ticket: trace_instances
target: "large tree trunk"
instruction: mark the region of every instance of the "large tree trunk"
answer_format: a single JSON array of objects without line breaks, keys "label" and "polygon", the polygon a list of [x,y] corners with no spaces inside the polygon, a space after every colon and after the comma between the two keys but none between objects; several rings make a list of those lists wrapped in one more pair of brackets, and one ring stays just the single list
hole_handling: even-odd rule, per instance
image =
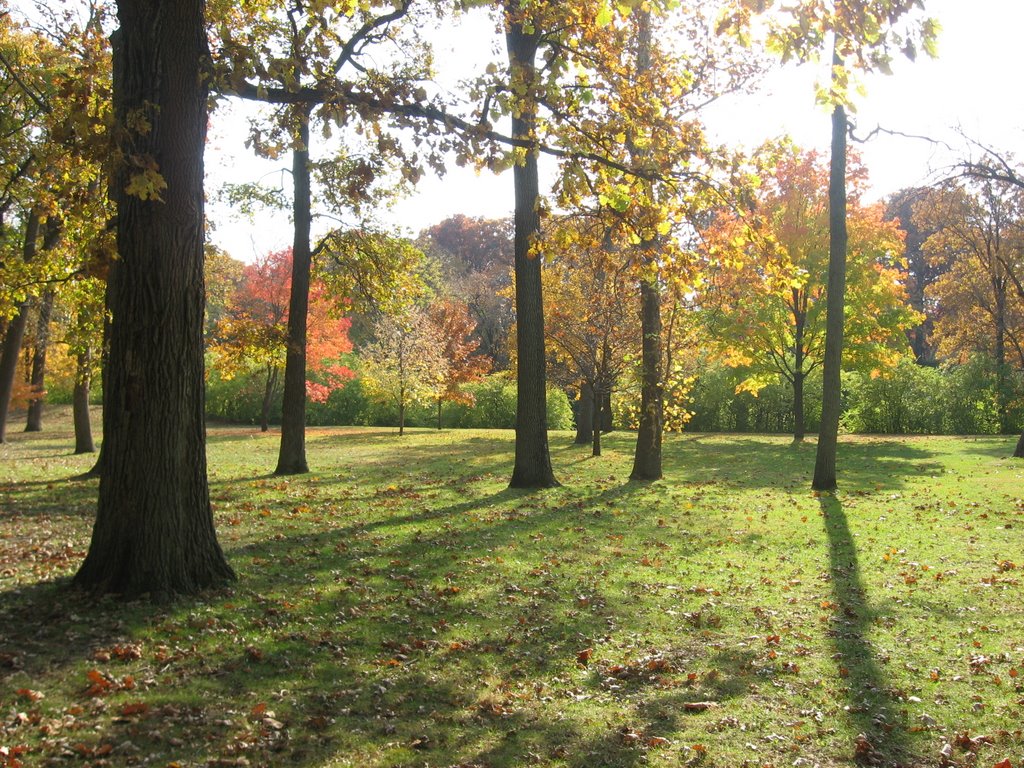
[{"label": "large tree trunk", "polygon": [[50,326],[55,295],[54,290],[46,290],[40,298],[38,308],[37,328],[31,366],[30,383],[33,395],[29,402],[25,432],[37,432],[42,430],[42,416],[44,400],[46,360],[50,334]]},{"label": "large tree trunk", "polygon": [[[24,300],[20,305],[15,315],[7,324],[2,351],[0,355],[0,443],[6,442],[6,431],[7,415],[12,398],[17,369],[18,360],[23,342],[28,318],[28,301]],[[23,259],[27,262],[33,261],[35,255],[40,223],[38,213],[32,209],[27,216],[23,246]]]},{"label": "large tree trunk", "polygon": [[[514,169],[514,186],[515,190],[514,239],[515,300],[517,329],[517,396],[515,461],[510,488],[541,488],[557,486],[548,449],[546,403],[546,365],[541,277],[541,256],[530,251],[540,232],[539,204],[540,200],[536,150],[528,150]],[[540,37],[536,29],[527,34],[519,3],[509,1],[507,5],[509,24],[506,39],[510,65],[515,77],[525,84],[527,91],[518,105],[519,113],[512,120],[512,136],[518,139],[531,140],[535,138],[536,108],[533,91],[536,75],[535,58]]]},{"label": "large tree trunk", "polygon": [[663,386],[661,378],[662,356],[661,331],[661,299],[660,288],[655,280],[645,279],[641,281],[642,376],[641,385],[641,412],[633,465],[630,479],[646,481],[660,479],[662,475],[663,401]]},{"label": "large tree trunk", "polygon": [[592,456],[596,457],[601,456],[601,436],[602,430],[597,426],[600,422],[602,408],[601,404],[603,399],[600,393],[595,391],[595,395],[592,399],[592,420],[596,427],[592,431]]},{"label": "large tree trunk", "polygon": [[574,443],[578,445],[590,445],[593,439],[594,425],[594,396],[593,389],[590,383],[583,383],[580,388],[579,404],[577,410],[577,430]]},{"label": "large tree trunk", "polygon": [[[830,168],[829,201],[830,251],[826,303],[826,330],[823,366],[823,390],[822,411],[812,488],[821,491],[835,490],[837,483],[836,459],[841,401],[841,375],[845,303],[847,237],[846,216],[846,144],[847,120],[844,107],[836,104],[832,116],[832,134]],[[842,60],[834,53],[833,67],[842,66]]]},{"label": "large tree trunk", "polygon": [[[97,515],[87,556],[73,582],[89,590],[164,600],[175,594],[188,594],[235,579],[217,541],[208,490],[204,424],[203,156],[207,115],[207,92],[204,65],[207,52],[203,0],[119,0],[119,30],[113,35],[114,111],[124,157],[138,157],[156,165],[166,186],[156,199],[145,200],[124,191],[136,168],[125,163],[110,182],[118,207],[117,230],[118,258],[110,268],[107,307],[111,315],[103,416],[103,454]],[[133,130],[144,116],[149,125],[146,131]]]},{"label": "large tree trunk", "polygon": [[92,434],[89,410],[89,403],[92,368],[91,352],[86,350],[77,355],[76,375],[73,396],[73,419],[75,434],[75,454],[92,453],[96,451]]},{"label": "large tree trunk", "polygon": [[[649,276],[655,261],[654,250],[657,246],[656,239],[639,244],[644,275],[640,284],[642,349],[641,404],[640,420],[630,480],[654,481],[662,477],[662,444],[664,424],[662,365],[662,339],[661,294],[657,278]],[[638,33],[637,72],[642,73],[650,68],[650,11],[637,11]],[[630,151],[635,162],[644,159],[644,150],[633,147]]]},{"label": "large tree trunk", "polygon": [[309,472],[305,452],[307,320],[311,266],[310,230],[311,226],[311,191],[309,153],[309,133],[310,107],[303,106],[295,109],[298,122],[298,145],[293,152],[293,172],[294,195],[293,208],[294,228],[292,276],[288,323],[288,333],[282,407],[281,440],[276,475],[300,474]]}]

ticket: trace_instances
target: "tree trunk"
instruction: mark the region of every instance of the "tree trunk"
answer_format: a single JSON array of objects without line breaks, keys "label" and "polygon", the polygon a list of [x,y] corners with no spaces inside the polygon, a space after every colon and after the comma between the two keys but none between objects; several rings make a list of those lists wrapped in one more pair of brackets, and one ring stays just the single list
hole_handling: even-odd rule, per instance
[{"label": "tree trunk", "polygon": [[437,429],[439,432],[442,428],[442,411],[443,399],[440,397],[438,397],[437,402]]},{"label": "tree trunk", "polygon": [[[157,166],[165,186],[157,199],[146,200],[123,191],[137,168],[123,163],[109,185],[118,205],[117,230],[118,258],[111,267],[107,292],[111,322],[104,395],[102,468],[97,515],[87,556],[73,582],[85,589],[163,601],[175,594],[191,594],[236,578],[217,541],[208,490],[204,421],[203,317],[204,313],[203,248],[204,225],[203,156],[207,119],[206,38],[203,0],[119,0],[119,29],[112,36],[114,111],[123,156],[148,158]],[[148,124],[147,131],[134,130],[143,116]]]},{"label": "tree trunk", "polygon": [[307,321],[311,265],[310,229],[311,225],[311,193],[309,151],[310,106],[303,106],[296,109],[298,124],[298,145],[293,152],[293,177],[294,191],[293,214],[294,222],[293,264],[288,323],[288,334],[282,407],[281,439],[278,463],[274,473],[278,475],[302,474],[309,471],[305,451]]},{"label": "tree trunk", "polygon": [[[514,168],[515,207],[514,222],[514,241],[515,299],[517,330],[517,396],[515,461],[510,488],[541,488],[557,486],[548,449],[546,405],[546,365],[541,277],[541,256],[530,251],[540,231],[537,153],[531,148]],[[524,83],[527,91],[518,104],[519,114],[512,119],[512,134],[515,139],[535,140],[536,106],[533,90],[536,73],[535,59],[540,33],[535,29],[527,34],[519,3],[509,0],[506,4],[509,22],[506,38],[509,61],[514,76]]]},{"label": "tree trunk", "polygon": [[802,442],[806,433],[805,425],[804,402],[804,386],[806,375],[798,370],[794,374],[792,382],[794,395],[793,402],[794,432],[794,442]]},{"label": "tree trunk", "polygon": [[633,465],[630,479],[643,481],[656,480],[662,478],[663,394],[663,385],[661,379],[662,352],[661,337],[662,328],[660,307],[661,301],[660,288],[654,280],[644,279],[641,283],[642,374],[641,387],[641,412]]},{"label": "tree trunk", "polygon": [[594,396],[591,384],[583,383],[580,388],[579,404],[577,410],[577,431],[574,443],[578,445],[590,445],[593,439],[594,423],[593,419],[594,407]]},{"label": "tree trunk", "polygon": [[792,312],[794,319],[794,361],[792,382],[794,395],[793,404],[794,428],[794,442],[802,442],[805,436],[804,393],[804,384],[806,377],[804,370],[805,357],[804,344],[804,338],[806,315],[804,310],[803,291],[794,287],[791,294],[793,303]]},{"label": "tree trunk", "polygon": [[[595,425],[599,424],[601,415],[602,408],[601,404],[603,399],[596,390],[592,400],[592,420]],[[601,456],[601,437],[602,429],[595,427],[592,431],[592,456],[596,457]]]},{"label": "tree trunk", "polygon": [[400,437],[404,435],[404,431],[405,415],[406,407],[404,399],[399,403],[399,435]]},{"label": "tree trunk", "polygon": [[[829,264],[826,303],[826,331],[823,367],[823,390],[822,411],[812,488],[821,491],[835,490],[837,484],[836,459],[841,401],[841,372],[844,324],[847,238],[846,215],[846,143],[847,119],[843,105],[835,105],[832,116],[832,133],[829,194]],[[833,67],[842,66],[842,60],[834,52]]]},{"label": "tree trunk", "polygon": [[[656,480],[662,478],[662,443],[664,423],[663,404],[661,295],[656,276],[648,276],[655,264],[654,249],[658,246],[655,239],[639,244],[643,274],[640,283],[642,349],[641,411],[632,471],[629,479],[643,481]],[[637,15],[638,25],[637,42],[638,50],[636,67],[639,74],[650,68],[650,11],[640,10]],[[644,160],[644,151],[633,146],[630,138],[632,156],[635,162]]]},{"label": "tree trunk", "polygon": [[995,315],[994,319],[996,327],[994,354],[994,360],[996,367],[996,403],[1000,434],[1008,434],[1009,428],[1008,401],[1009,397],[1008,370],[1006,363],[1006,338],[1007,334],[1006,313],[1006,306],[1007,300],[1005,278],[998,278],[993,280]]},{"label": "tree trunk", "polygon": [[261,432],[267,432],[269,429],[269,419],[270,409],[272,405],[273,395],[276,388],[278,375],[278,369],[276,366],[268,365],[267,375],[264,394],[261,409]]},{"label": "tree trunk", "polygon": [[42,417],[45,387],[46,358],[50,332],[50,325],[55,294],[53,290],[46,290],[40,298],[38,310],[38,317],[35,344],[32,356],[30,383],[33,395],[29,402],[25,432],[37,432],[42,430]]},{"label": "tree trunk", "polygon": [[73,418],[75,434],[75,454],[94,453],[95,447],[92,434],[89,410],[89,402],[92,367],[91,353],[88,349],[77,355],[76,376],[73,397]]},{"label": "tree trunk", "polygon": [[[0,443],[6,442],[6,431],[7,415],[12,399],[19,357],[24,338],[28,317],[28,301],[24,300],[19,306],[17,312],[7,325],[0,361]],[[38,213],[32,209],[27,216],[23,246],[23,258],[26,263],[32,261],[35,256],[40,222]]]}]

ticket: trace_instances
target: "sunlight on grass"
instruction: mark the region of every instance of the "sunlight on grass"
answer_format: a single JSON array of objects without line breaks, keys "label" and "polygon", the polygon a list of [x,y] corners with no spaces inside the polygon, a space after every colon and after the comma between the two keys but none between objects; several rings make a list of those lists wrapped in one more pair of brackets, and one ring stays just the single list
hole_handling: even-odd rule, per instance
[{"label": "sunlight on grass", "polygon": [[628,483],[633,436],[609,434],[604,457],[593,459],[565,433],[552,434],[552,458],[563,487],[535,493],[508,490],[513,438],[507,431],[444,432],[346,428],[310,430],[308,452],[313,474],[285,479],[271,477],[277,437],[235,428],[212,428],[209,441],[210,480],[220,540],[240,578],[236,587],[168,607],[85,601],[64,586],[86,550],[97,482],[69,479],[92,465],[93,457],[70,457],[66,422],[38,436],[16,434],[0,450],[0,600],[3,745],[27,764],[391,766],[832,766],[862,764],[918,766],[1024,763],[1024,638],[1021,474],[1008,438],[847,438],[840,444],[841,493],[819,498],[808,490],[814,447],[771,436],[683,435],[665,443],[666,479],[649,485]]}]

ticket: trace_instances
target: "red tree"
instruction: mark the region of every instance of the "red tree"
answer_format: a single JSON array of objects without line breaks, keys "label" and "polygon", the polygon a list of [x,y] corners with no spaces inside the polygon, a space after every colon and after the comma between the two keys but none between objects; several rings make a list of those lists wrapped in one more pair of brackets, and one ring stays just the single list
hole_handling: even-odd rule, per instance
[{"label": "red tree", "polygon": [[437,428],[441,429],[442,405],[445,400],[470,405],[475,403],[474,395],[461,389],[462,385],[477,381],[492,369],[492,359],[476,353],[481,343],[475,337],[476,322],[471,318],[468,306],[464,303],[451,300],[440,300],[431,305],[428,310],[429,319],[436,329],[443,345],[441,353],[447,364],[447,371],[437,397]]},{"label": "red tree", "polygon": [[[258,366],[264,373],[264,394],[261,417],[261,429],[267,431],[270,408],[277,395],[286,356],[289,302],[292,267],[292,250],[286,249],[270,253],[244,268],[241,284],[229,301],[225,316],[217,323],[213,336],[212,348],[223,377],[228,378]],[[353,349],[348,333],[352,321],[338,315],[339,307],[331,303],[323,283],[315,280],[311,286],[307,324],[307,370],[317,375],[324,383],[307,381],[307,395],[313,402],[324,402],[332,392],[354,376],[353,371],[338,363],[339,357]]]}]

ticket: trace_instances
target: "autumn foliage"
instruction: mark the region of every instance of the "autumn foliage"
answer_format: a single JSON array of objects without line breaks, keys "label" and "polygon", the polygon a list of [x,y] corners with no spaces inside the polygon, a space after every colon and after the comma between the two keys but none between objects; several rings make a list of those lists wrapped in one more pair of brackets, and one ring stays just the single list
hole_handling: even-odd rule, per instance
[{"label": "autumn foliage", "polygon": [[[228,301],[224,316],[215,326],[211,348],[223,378],[229,378],[241,372],[259,368],[265,371],[265,391],[267,401],[275,395],[285,359],[291,272],[291,248],[267,254],[244,268],[240,284]],[[308,317],[307,366],[319,381],[307,381],[307,395],[313,402],[324,402],[332,392],[355,375],[349,368],[339,363],[339,358],[353,349],[348,333],[352,321],[338,314],[344,307],[330,297],[322,283],[315,281],[311,287]]]}]

